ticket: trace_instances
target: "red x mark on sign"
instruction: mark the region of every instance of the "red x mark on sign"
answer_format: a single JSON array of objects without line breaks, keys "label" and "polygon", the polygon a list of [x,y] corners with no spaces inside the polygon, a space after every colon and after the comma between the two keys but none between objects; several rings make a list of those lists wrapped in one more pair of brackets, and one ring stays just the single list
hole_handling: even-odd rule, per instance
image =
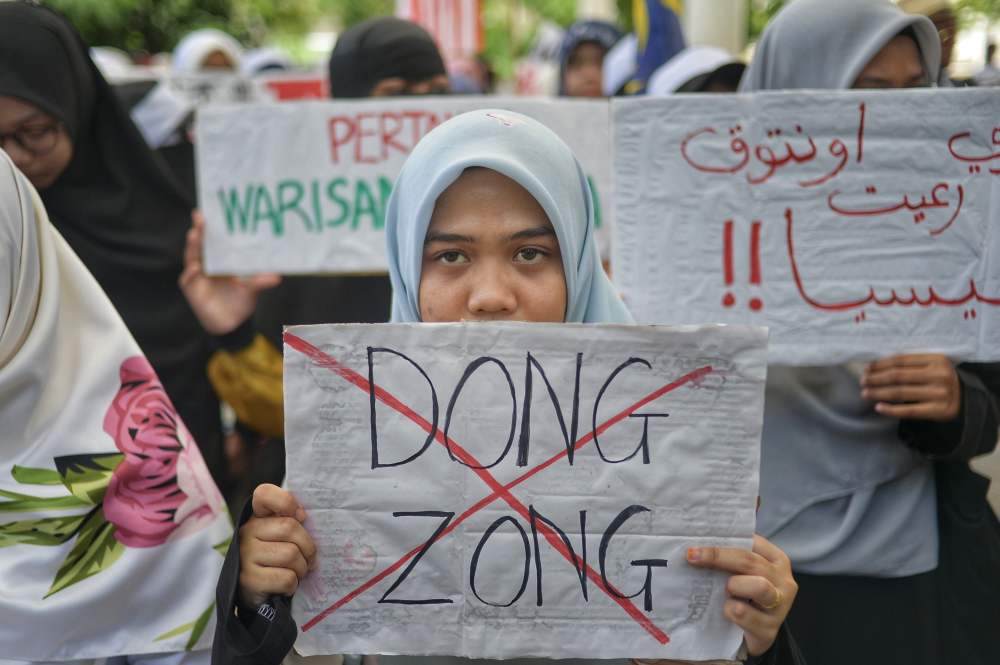
[{"label": "red x mark on sign", "polygon": [[[568,450],[563,450],[506,484],[501,484],[469,453],[452,439],[445,439],[442,430],[436,429],[435,440],[443,446],[449,446],[453,454],[464,463],[494,491],[468,508],[434,539],[439,541],[476,513],[500,497],[526,520],[530,520],[528,508],[509,492],[512,489],[568,455]],[[283,337],[286,344],[309,358],[317,365],[329,369],[367,393],[371,387],[367,379],[296,335],[285,332]],[[395,562],[338,600],[304,624],[302,630],[307,631],[348,603],[367,591],[404,565],[422,549],[423,544],[408,552]],[[659,628],[628,599],[608,588],[601,575],[589,566],[585,566],[586,574],[591,581],[623,608],[625,612],[661,644],[669,643],[669,636]],[[634,404],[601,424],[595,432],[599,435],[647,404],[684,385],[695,382],[713,371],[709,365],[695,370],[672,382],[650,393]],[[433,426],[400,400],[382,388],[375,385],[374,394],[377,399],[409,419],[430,434]],[[553,548],[577,567],[584,565],[581,559],[569,550],[554,531],[544,523],[538,522],[538,529]],[[574,450],[579,450],[594,438],[593,430],[574,443]]]}]

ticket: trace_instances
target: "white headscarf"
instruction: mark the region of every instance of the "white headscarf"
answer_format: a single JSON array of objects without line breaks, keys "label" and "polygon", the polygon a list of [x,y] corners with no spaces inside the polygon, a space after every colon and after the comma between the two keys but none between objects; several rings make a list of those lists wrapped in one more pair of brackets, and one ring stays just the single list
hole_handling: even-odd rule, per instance
[{"label": "white headscarf", "polygon": [[187,34],[174,49],[171,59],[171,66],[174,73],[179,74],[194,74],[202,71],[203,62],[208,55],[215,51],[219,51],[226,55],[233,65],[233,73],[239,73],[243,54],[243,50],[239,43],[236,39],[222,31],[214,29],[200,29]]},{"label": "white headscarf", "polygon": [[740,92],[812,88],[817,89],[849,89],[867,64],[892,38],[907,28],[912,28],[916,36],[925,71],[929,81],[936,81],[940,67],[941,48],[936,28],[927,17],[906,14],[889,0],[795,0],[781,10],[765,31],[741,82]]},{"label": "white headscarf", "polygon": [[586,177],[570,149],[556,134],[535,120],[511,111],[486,109],[464,113],[446,121],[423,138],[409,156],[398,177],[388,204],[386,219],[387,252],[393,289],[392,322],[420,321],[418,297],[424,240],[437,199],[468,167],[482,167],[494,170],[512,179],[530,193],[542,207],[555,231],[562,257],[568,298],[566,322],[630,323],[632,318],[603,270],[595,243],[593,198]]},{"label": "white headscarf", "polygon": [[222,500],[195,445],[150,366],[102,290],[49,221],[37,193],[0,150],[0,522],[0,644],[4,644],[3,658],[32,661],[87,659],[120,655],[182,651],[188,646],[205,648],[209,642],[215,586],[224,557],[212,548],[228,540],[231,530]]},{"label": "white headscarf", "polygon": [[709,74],[726,65],[739,63],[737,59],[721,48],[709,46],[689,46],[662,65],[652,74],[647,85],[646,94],[650,96],[665,96],[673,94],[686,83],[697,77]]}]

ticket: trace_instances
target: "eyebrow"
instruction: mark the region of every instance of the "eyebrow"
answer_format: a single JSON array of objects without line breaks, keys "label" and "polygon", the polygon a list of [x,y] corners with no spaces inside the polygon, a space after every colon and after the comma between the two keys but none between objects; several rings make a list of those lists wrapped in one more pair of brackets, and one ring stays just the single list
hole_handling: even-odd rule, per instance
[{"label": "eyebrow", "polygon": [[544,226],[538,226],[517,232],[509,236],[509,240],[527,239],[550,236],[555,236],[555,232],[552,228]]},{"label": "eyebrow", "polygon": [[47,114],[40,110],[36,110],[28,113],[22,117],[18,118],[13,125],[18,128],[20,128],[24,125],[32,121],[46,118]]},{"label": "eyebrow", "polygon": [[[436,232],[431,231],[426,235],[424,245],[426,245],[436,242],[473,244],[477,241],[473,237],[459,234]],[[551,236],[555,236],[555,231],[551,228],[543,226],[539,226],[522,230],[514,233],[509,236],[506,240],[519,240]]]},{"label": "eyebrow", "polygon": [[471,237],[452,233],[428,232],[425,238],[424,246],[435,242],[458,243],[473,243],[476,241]]}]

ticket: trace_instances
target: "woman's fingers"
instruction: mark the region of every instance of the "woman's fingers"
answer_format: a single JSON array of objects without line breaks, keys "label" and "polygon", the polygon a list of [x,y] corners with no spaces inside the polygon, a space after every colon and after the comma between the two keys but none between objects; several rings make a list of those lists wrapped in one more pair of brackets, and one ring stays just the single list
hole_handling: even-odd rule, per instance
[{"label": "woman's fingers", "polygon": [[740,575],[755,575],[766,576],[770,573],[773,566],[765,557],[755,552],[734,548],[710,547],[694,547],[687,549],[687,563],[700,568],[707,568]]},{"label": "woman's fingers", "polygon": [[252,498],[252,506],[254,515],[258,517],[279,516],[295,517],[300,523],[306,519],[306,512],[291,493],[273,484],[261,484],[254,491]]},{"label": "woman's fingers", "polygon": [[947,357],[939,354],[907,354],[882,359],[869,364],[861,380],[863,398],[876,402],[875,409],[880,414],[895,418],[931,420],[945,422],[957,418],[961,410],[961,384],[953,364]]},{"label": "woman's fingers", "polygon": [[246,536],[262,542],[273,543],[285,543],[296,546],[309,567],[314,560],[316,552],[315,543],[307,531],[294,517],[267,517],[265,518],[252,518],[244,527],[247,531]]},{"label": "woman's fingers", "polygon": [[758,576],[733,575],[727,582],[727,593],[735,598],[751,601],[759,608],[765,611],[775,610],[780,606],[784,598],[784,593],[768,579]]},{"label": "woman's fingers", "polygon": [[749,652],[756,656],[762,654],[773,644],[782,623],[790,610],[798,589],[791,570],[790,560],[780,548],[761,536],[755,534],[752,551],[734,548],[706,547],[693,547],[688,550],[688,560],[691,565],[723,571],[732,574],[727,583],[727,592],[731,596],[725,603],[724,616],[742,628]]},{"label": "woman's fingers", "polygon": [[763,611],[740,599],[731,598],[726,600],[723,610],[723,615],[730,621],[743,629],[748,651],[752,656],[759,656],[768,650],[776,638],[784,617]]}]

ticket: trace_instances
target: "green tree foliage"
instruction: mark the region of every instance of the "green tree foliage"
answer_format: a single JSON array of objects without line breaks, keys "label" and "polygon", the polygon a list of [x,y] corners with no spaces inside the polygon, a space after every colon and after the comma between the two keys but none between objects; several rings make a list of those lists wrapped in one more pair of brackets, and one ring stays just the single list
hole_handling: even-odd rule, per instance
[{"label": "green tree foliage", "polygon": [[171,50],[186,33],[198,28],[213,27],[227,31],[245,44],[252,46],[262,43],[275,33],[305,33],[322,12],[322,0],[45,0],[44,3],[61,11],[73,22],[88,44],[113,46],[127,50],[145,50],[153,53]]},{"label": "green tree foliage", "polygon": [[992,21],[1000,20],[1000,0],[960,0],[957,7],[960,12],[972,15],[977,15]]}]

